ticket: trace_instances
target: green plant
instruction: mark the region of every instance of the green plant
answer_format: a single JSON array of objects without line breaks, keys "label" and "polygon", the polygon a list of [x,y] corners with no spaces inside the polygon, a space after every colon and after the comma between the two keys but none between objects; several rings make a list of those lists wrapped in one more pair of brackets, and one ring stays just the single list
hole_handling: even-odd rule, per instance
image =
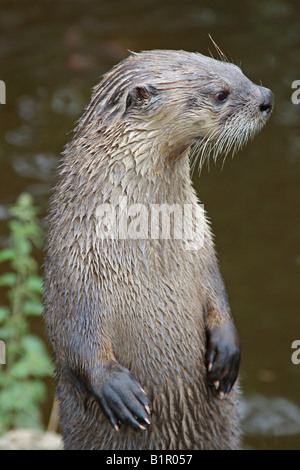
[{"label": "green plant", "polygon": [[7,305],[0,305],[0,339],[5,342],[6,354],[6,364],[0,366],[0,433],[10,428],[25,427],[42,427],[40,407],[46,396],[46,389],[43,379],[52,374],[52,364],[43,340],[30,332],[29,316],[40,316],[42,311],[42,280],[38,273],[38,265],[32,254],[34,248],[40,248],[42,244],[42,230],[37,216],[39,209],[34,206],[32,197],[25,193],[20,195],[16,203],[10,210],[9,233],[9,247],[0,250],[0,263],[6,262],[10,267],[9,271],[0,276],[0,287],[4,287],[7,291]]}]

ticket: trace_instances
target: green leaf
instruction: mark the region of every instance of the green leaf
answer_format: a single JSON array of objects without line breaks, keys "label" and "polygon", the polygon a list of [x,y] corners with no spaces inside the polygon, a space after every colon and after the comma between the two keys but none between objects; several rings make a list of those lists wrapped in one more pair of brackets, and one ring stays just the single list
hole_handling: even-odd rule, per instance
[{"label": "green leaf", "polygon": [[39,276],[33,276],[33,275],[29,277],[28,278],[26,281],[26,286],[29,290],[42,294],[43,292],[43,281],[41,277]]},{"label": "green leaf", "polygon": [[41,339],[34,335],[28,334],[22,338],[21,345],[24,351],[23,356],[11,369],[11,373],[24,377],[29,376],[27,375],[38,377],[50,376],[52,374],[53,366],[44,343],[43,343]]},{"label": "green leaf", "polygon": [[39,208],[34,206],[32,195],[22,194],[10,209],[11,218],[8,224],[10,245],[0,251],[0,263],[9,262],[10,271],[0,276],[0,286],[8,288],[8,297],[9,305],[0,306],[0,339],[4,341],[7,347],[6,356],[7,364],[0,367],[0,433],[10,428],[19,427],[36,427],[41,425],[40,406],[46,395],[46,389],[42,378],[52,375],[53,365],[45,345],[39,337],[28,333],[30,326],[26,315],[40,315],[42,311],[42,297],[43,289],[42,280],[38,273],[38,262],[32,254],[34,247],[39,248],[42,243],[43,232],[40,226],[38,216]]},{"label": "green leaf", "polygon": [[41,315],[43,310],[43,306],[42,302],[34,301],[25,301],[24,303],[23,310],[26,315],[39,316]]},{"label": "green leaf", "polygon": [[34,206],[34,201],[32,196],[28,193],[22,193],[18,198],[15,205],[14,205],[9,209],[9,213],[13,216],[23,221],[31,220],[36,216],[39,211],[38,207]]},{"label": "green leaf", "polygon": [[0,252],[0,263],[11,260],[15,257],[16,253],[15,249],[11,248],[6,248],[8,249],[2,249]]},{"label": "green leaf", "polygon": [[17,279],[17,275],[14,273],[9,272],[0,276],[0,287],[11,287],[16,284]]},{"label": "green leaf", "polygon": [[39,380],[24,380],[22,381],[16,381],[10,384],[10,387],[5,389],[1,390],[0,395],[1,408],[3,408],[7,411],[14,410],[28,410],[28,408],[31,408],[34,401],[38,402],[42,401],[44,397],[45,387],[43,383]]},{"label": "green leaf", "polygon": [[0,306],[0,322],[3,322],[9,315],[10,311],[8,307],[4,306]]},{"label": "green leaf", "polygon": [[11,325],[7,325],[0,328],[0,336],[1,340],[8,340],[12,337],[15,332],[15,328]]}]

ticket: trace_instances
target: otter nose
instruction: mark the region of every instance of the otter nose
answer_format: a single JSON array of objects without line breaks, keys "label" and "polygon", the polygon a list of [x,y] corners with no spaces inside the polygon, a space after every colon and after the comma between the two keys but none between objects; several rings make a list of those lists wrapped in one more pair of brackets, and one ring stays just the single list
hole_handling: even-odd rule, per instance
[{"label": "otter nose", "polygon": [[263,88],[262,91],[263,96],[263,100],[260,105],[259,108],[262,113],[269,113],[272,111],[274,104],[274,96],[270,89]]}]

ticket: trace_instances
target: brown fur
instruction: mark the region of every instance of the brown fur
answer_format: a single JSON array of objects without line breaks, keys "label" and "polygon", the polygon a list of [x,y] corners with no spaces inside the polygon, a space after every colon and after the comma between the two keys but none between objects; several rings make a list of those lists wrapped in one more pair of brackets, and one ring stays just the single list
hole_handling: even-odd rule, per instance
[{"label": "brown fur", "polygon": [[[66,148],[58,182],[50,207],[45,274],[45,321],[57,366],[57,395],[60,405],[61,427],[66,449],[234,449],[240,446],[240,431],[237,407],[238,385],[222,400],[216,395],[207,378],[207,331],[232,322],[225,291],[218,267],[209,224],[204,220],[204,246],[198,250],[185,250],[182,240],[145,239],[103,240],[97,236],[97,212],[100,204],[109,203],[119,208],[119,196],[126,196],[129,204],[198,204],[197,198],[191,184],[189,156],[191,146],[198,142],[201,150],[220,151],[230,142],[220,135],[225,128],[227,137],[237,137],[233,144],[235,148],[260,129],[268,117],[257,108],[265,100],[266,90],[251,83],[236,66],[197,54],[180,51],[154,51],[134,54],[107,73],[94,91],[91,101],[79,123],[72,139]],[[151,410],[151,422],[144,431],[136,432],[122,423],[117,433],[103,414],[98,393],[109,374],[113,374],[115,364],[120,364],[131,372],[147,393]],[[230,101],[224,105],[216,102],[215,93],[225,88],[230,90]]]}]

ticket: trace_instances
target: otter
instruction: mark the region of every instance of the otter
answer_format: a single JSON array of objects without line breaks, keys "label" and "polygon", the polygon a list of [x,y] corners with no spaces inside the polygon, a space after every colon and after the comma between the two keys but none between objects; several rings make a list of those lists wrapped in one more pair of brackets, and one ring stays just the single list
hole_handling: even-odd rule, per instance
[{"label": "otter", "polygon": [[[201,207],[192,185],[190,155],[192,151],[202,164],[210,158],[236,151],[262,128],[271,113],[274,99],[271,90],[252,83],[236,65],[195,53],[181,51],[156,50],[133,53],[103,76],[65,149],[57,185],[51,199],[48,217],[44,283],[44,320],[55,360],[60,423],[65,449],[154,449],[158,450],[239,449],[242,441],[238,408],[240,392],[238,374],[241,353],[240,342],[231,313],[214,246],[213,236],[207,216],[189,218],[203,236],[191,245],[189,236],[176,237],[171,229],[178,223],[169,215],[170,236],[160,236],[165,224],[159,212],[155,219],[159,230],[151,237],[149,220],[152,207]],[[146,209],[141,217],[137,220],[137,208]],[[121,214],[127,225],[120,227]],[[136,229],[129,233],[129,224]]]}]

